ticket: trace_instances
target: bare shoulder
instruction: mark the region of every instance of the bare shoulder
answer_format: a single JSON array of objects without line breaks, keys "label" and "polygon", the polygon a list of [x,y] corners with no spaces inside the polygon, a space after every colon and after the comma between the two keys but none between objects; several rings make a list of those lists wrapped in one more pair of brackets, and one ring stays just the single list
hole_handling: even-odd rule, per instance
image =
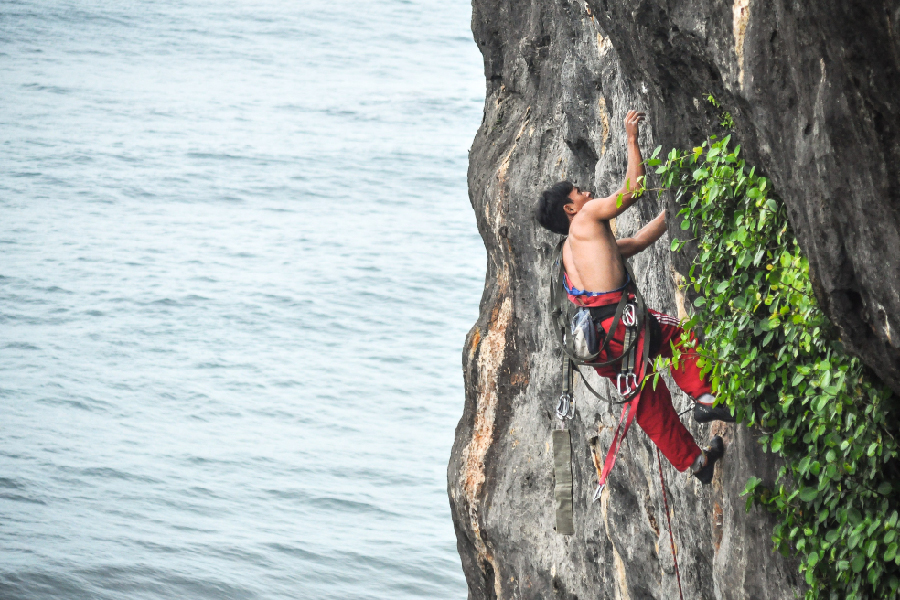
[{"label": "bare shoulder", "polygon": [[592,241],[604,238],[611,234],[611,230],[608,220],[599,220],[588,214],[581,212],[572,219],[569,230],[569,239],[576,241]]}]

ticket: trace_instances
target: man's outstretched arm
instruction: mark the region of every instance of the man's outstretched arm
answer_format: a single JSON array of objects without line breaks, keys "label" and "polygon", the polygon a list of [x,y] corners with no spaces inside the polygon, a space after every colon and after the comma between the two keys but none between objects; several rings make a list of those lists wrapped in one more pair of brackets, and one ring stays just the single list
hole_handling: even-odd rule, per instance
[{"label": "man's outstretched arm", "polygon": [[644,250],[660,238],[666,230],[665,209],[656,218],[638,231],[633,237],[617,240],[617,244],[619,251],[623,258],[628,258]]},{"label": "man's outstretched arm", "polygon": [[[645,113],[634,111],[628,111],[625,121],[628,160],[625,183],[608,198],[597,198],[585,204],[584,208],[592,218],[599,220],[608,220],[616,217],[636,202],[638,198],[633,195],[639,187],[638,179],[644,176],[645,172],[638,140],[639,125],[645,118]],[[617,205],[621,199],[621,204]]]}]

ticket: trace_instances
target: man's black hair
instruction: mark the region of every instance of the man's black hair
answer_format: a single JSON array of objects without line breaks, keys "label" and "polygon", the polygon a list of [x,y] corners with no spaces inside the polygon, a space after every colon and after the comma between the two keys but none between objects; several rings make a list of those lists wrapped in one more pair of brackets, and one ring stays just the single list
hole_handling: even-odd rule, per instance
[{"label": "man's black hair", "polygon": [[563,207],[573,201],[568,197],[575,186],[571,181],[560,181],[542,193],[535,209],[536,218],[543,227],[553,232],[563,235],[568,235],[570,221]]}]

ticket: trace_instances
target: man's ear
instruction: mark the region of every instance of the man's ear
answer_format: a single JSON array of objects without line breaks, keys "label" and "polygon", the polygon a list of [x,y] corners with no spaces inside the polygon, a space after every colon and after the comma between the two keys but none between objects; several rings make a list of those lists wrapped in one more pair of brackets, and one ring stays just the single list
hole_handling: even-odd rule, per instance
[{"label": "man's ear", "polygon": [[577,213],[577,211],[574,203],[572,202],[571,202],[564,205],[564,210],[568,215],[573,216]]}]

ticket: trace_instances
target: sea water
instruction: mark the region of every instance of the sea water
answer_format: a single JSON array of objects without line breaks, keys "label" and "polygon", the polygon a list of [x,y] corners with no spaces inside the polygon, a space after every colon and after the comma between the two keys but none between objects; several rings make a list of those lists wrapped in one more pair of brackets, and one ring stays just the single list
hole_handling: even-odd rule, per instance
[{"label": "sea water", "polygon": [[234,3],[211,0],[31,0],[0,2],[0,506],[0,598],[131,599],[351,599],[462,598],[466,595],[446,493],[446,465],[463,401],[461,351],[466,331],[475,320],[484,274],[484,253],[466,191],[467,150],[480,122],[484,90],[481,58],[471,37],[469,0],[248,0]]}]

